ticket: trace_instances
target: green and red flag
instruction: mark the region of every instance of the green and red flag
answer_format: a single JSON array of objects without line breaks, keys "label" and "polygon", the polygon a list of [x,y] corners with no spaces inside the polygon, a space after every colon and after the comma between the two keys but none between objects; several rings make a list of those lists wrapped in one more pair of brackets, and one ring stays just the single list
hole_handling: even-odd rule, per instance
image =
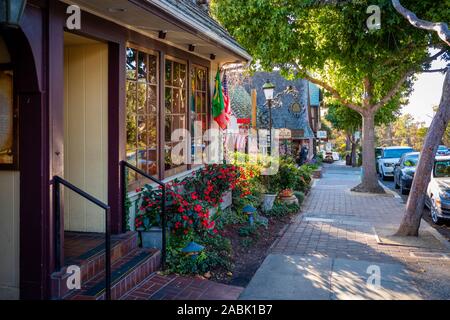
[{"label": "green and red flag", "polygon": [[220,78],[220,68],[217,72],[215,82],[215,87],[213,99],[212,104],[212,114],[214,119],[222,130],[225,130],[229,124],[231,111],[226,81],[227,81],[225,74],[224,79],[224,86]]}]

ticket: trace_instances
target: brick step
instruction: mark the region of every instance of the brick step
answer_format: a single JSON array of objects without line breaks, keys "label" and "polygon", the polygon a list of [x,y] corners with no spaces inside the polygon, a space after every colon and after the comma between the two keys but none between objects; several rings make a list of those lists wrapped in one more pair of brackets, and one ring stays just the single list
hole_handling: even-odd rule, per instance
[{"label": "brick step", "polygon": [[[70,291],[67,287],[67,280],[70,276],[67,272],[67,267],[73,265],[79,266],[81,271],[81,282],[86,283],[94,278],[105,270],[105,246],[103,240],[100,244],[90,249],[75,257],[71,257],[65,260],[65,265],[61,271],[52,275],[52,295],[54,299],[59,299],[70,294]],[[114,263],[138,248],[138,234],[135,232],[129,232],[119,235],[114,235],[111,239],[111,263]]]},{"label": "brick step", "polygon": [[[111,298],[115,300],[119,299],[134,288],[151,274],[158,270],[160,265],[161,254],[159,250],[153,249],[135,249],[126,256],[119,259],[112,265],[111,280]],[[94,278],[83,284],[81,291],[69,294],[65,299],[70,300],[105,300],[105,276],[103,272],[97,274]]]}]

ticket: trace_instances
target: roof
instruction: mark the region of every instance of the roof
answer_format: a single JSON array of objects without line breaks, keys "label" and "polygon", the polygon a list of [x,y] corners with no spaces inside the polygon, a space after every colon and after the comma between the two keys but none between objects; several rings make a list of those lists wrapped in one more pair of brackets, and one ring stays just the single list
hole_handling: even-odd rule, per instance
[{"label": "roof", "polygon": [[313,106],[319,106],[320,104],[321,97],[320,94],[320,88],[316,85],[310,82],[309,83],[309,87],[310,101],[310,105]]},{"label": "roof", "polygon": [[[266,72],[256,72],[249,83],[245,83],[245,88],[248,93],[252,89],[257,89],[257,99],[258,115],[257,124],[259,128],[268,128],[269,120],[269,113],[262,87],[267,79],[275,85],[275,95],[279,95],[274,104],[272,111],[272,120],[273,128],[278,129],[286,128],[292,130],[304,130],[303,138],[313,138],[314,134],[309,125],[308,113],[307,110],[308,100],[307,87],[308,83],[305,79],[287,80],[277,71],[268,73]],[[300,105],[300,112],[293,112],[291,108],[295,104]],[[290,92],[286,90],[290,85],[292,89]]]},{"label": "roof", "polygon": [[243,57],[248,61],[252,61],[252,58],[242,46],[229,34],[227,30],[220,25],[217,21],[210,16],[209,12],[201,7],[192,0],[147,0],[161,9],[172,15],[176,18],[189,25],[208,37],[216,41]]},{"label": "roof", "polygon": [[243,86],[237,86],[235,87],[230,87],[229,92],[231,108],[234,115],[239,119],[246,119],[251,118],[251,111],[252,107],[251,102],[251,97],[249,93],[245,89]]}]

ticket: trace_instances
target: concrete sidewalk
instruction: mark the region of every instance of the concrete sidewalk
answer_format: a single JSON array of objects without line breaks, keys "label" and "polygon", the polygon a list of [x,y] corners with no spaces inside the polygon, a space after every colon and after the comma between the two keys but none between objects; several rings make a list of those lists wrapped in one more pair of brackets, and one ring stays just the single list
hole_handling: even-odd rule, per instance
[{"label": "concrete sidewalk", "polygon": [[404,205],[401,200],[391,194],[381,195],[371,195],[354,193],[349,190],[360,182],[360,171],[339,164],[326,166],[323,179],[316,181],[309,196],[303,206],[302,214],[294,218],[284,234],[272,248],[271,252],[265,260],[246,289],[241,295],[240,299],[294,299],[303,300],[354,299],[450,299],[450,253],[447,246],[434,237],[431,228],[423,225],[420,239],[407,240],[390,236],[395,232],[403,215]]}]

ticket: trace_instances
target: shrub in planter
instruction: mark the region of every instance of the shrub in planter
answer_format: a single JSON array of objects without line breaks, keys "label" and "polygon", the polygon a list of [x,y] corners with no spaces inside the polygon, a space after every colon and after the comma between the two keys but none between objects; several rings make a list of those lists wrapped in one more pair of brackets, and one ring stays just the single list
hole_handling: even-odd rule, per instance
[{"label": "shrub in planter", "polygon": [[289,215],[296,214],[300,209],[299,205],[295,204],[286,204],[279,202],[278,202],[274,204],[273,209],[265,213],[266,216],[271,217],[283,217]]},{"label": "shrub in planter", "polygon": [[[215,222],[211,221],[209,212],[210,204],[200,199],[200,197],[195,191],[190,193],[178,193],[179,186],[184,186],[184,182],[173,182],[167,185],[166,192],[166,213],[167,225],[174,235],[188,235],[191,231],[200,232],[207,231],[212,233],[216,233],[215,226]],[[155,234],[158,228],[161,229],[161,207],[162,191],[160,187],[156,189],[149,185],[147,185],[142,194],[140,211],[135,220],[136,229],[141,230],[143,237],[150,237]]]},{"label": "shrub in planter", "polygon": [[[227,270],[227,271],[231,270],[232,263],[231,262],[231,241],[223,237],[218,234],[213,236],[209,234],[199,235],[189,234],[184,236],[170,238],[168,245],[167,256],[167,267],[169,272],[180,274],[202,274],[213,269],[220,268]],[[204,246],[205,250],[200,253],[196,258],[182,254],[182,249],[192,240]]]}]

